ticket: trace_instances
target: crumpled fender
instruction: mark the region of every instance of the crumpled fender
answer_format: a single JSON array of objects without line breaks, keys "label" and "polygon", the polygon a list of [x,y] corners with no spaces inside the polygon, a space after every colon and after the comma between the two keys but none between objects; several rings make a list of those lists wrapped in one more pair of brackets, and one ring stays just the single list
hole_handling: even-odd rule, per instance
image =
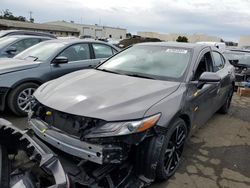
[{"label": "crumpled fender", "polygon": [[21,130],[18,128],[12,125],[11,123],[4,119],[0,118],[0,143],[5,145],[7,148],[19,150],[20,149],[25,151],[28,155],[32,161],[38,162],[40,167],[48,173],[53,175],[55,180],[55,184],[49,187],[52,188],[60,188],[69,187],[69,182],[68,177],[63,168],[61,163],[55,154],[44,144],[34,136],[32,130]]}]

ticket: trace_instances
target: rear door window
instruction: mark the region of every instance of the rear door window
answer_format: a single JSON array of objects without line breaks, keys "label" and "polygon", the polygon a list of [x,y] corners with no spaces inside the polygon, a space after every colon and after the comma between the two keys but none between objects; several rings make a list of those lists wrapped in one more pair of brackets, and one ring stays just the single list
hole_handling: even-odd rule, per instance
[{"label": "rear door window", "polygon": [[72,62],[77,61],[86,60],[90,59],[90,54],[89,45],[85,43],[86,44],[76,44],[71,46],[67,48],[57,56],[62,56],[67,57],[69,62]]},{"label": "rear door window", "polygon": [[113,51],[111,47],[107,45],[103,44],[92,44],[94,50],[95,56],[96,59],[101,58],[107,58],[113,55]]},{"label": "rear door window", "polygon": [[16,48],[17,49],[17,53],[21,52],[26,49],[40,42],[41,40],[38,38],[31,38],[29,39],[24,39],[17,42],[11,45],[11,46]]},{"label": "rear door window", "polygon": [[215,73],[216,72],[220,70],[224,67],[225,63],[225,61],[223,57],[220,53],[213,51],[212,54],[213,52],[214,61],[214,65],[213,65]]}]

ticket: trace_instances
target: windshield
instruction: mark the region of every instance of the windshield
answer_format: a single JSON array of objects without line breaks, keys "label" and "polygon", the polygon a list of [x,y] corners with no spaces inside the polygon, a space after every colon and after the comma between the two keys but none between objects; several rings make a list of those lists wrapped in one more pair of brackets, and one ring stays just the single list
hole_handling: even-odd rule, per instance
[{"label": "windshield", "polygon": [[138,45],[140,46],[135,46],[128,49],[122,52],[110,59],[106,62],[97,68],[97,69],[109,72],[112,72],[120,74],[124,74],[138,77],[142,77],[155,79],[166,80],[180,80],[183,76],[187,68],[191,55],[191,51],[183,48],[177,48],[161,46],[154,46]]},{"label": "windshield", "polygon": [[56,52],[64,46],[66,45],[64,43],[52,42],[42,42],[22,52],[14,57],[14,58],[19,59],[28,59],[30,58],[34,60],[35,61],[41,61],[43,62],[47,60]]},{"label": "windshield", "polygon": [[225,52],[224,54],[228,59],[229,60],[239,60],[238,64],[250,65],[250,53],[242,52],[236,52],[230,51],[232,52]]},{"label": "windshield", "polygon": [[13,37],[2,37],[4,38],[0,38],[0,48],[3,48],[8,45],[15,41],[17,38]]}]

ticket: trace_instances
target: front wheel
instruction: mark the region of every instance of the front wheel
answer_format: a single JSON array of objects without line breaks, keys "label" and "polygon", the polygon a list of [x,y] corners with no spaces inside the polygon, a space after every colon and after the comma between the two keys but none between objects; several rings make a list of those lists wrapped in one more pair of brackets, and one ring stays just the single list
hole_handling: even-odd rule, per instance
[{"label": "front wheel", "polygon": [[17,115],[19,116],[23,116],[27,115],[28,111],[29,111],[31,106],[30,103],[31,98],[33,94],[38,87],[40,85],[33,83],[24,83],[17,87],[12,90],[8,98],[8,105],[12,112]]},{"label": "front wheel", "polygon": [[175,120],[172,125],[170,129],[168,131],[164,142],[162,146],[160,155],[158,163],[156,170],[156,179],[161,180],[166,180],[174,174],[178,168],[180,164],[180,162],[183,152],[185,143],[188,133],[187,127],[185,122],[181,119],[180,118],[176,120]]}]

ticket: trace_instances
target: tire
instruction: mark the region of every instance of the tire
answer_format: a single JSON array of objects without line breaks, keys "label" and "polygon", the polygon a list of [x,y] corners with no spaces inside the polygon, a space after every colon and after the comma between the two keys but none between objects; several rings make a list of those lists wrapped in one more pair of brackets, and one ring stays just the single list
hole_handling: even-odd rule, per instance
[{"label": "tire", "polygon": [[[173,122],[165,137],[165,139],[161,148],[159,159],[157,164],[156,173],[156,179],[161,181],[169,179],[175,173],[178,168],[180,164],[185,144],[188,133],[187,126],[184,120],[183,120],[179,118],[174,121]],[[176,136],[176,132],[177,134],[179,136]]]},{"label": "tire", "polygon": [[227,114],[229,110],[231,103],[232,98],[234,90],[233,88],[231,89],[230,90],[228,94],[227,98],[225,102],[219,110],[218,112],[222,114]]},{"label": "tire", "polygon": [[39,85],[31,82],[29,83],[25,83],[18,86],[11,91],[8,97],[8,106],[12,112],[18,116],[26,116],[28,112],[29,108],[29,104],[28,106],[29,100],[30,98]]},{"label": "tire", "polygon": [[9,163],[8,154],[6,150],[6,148],[1,145],[0,146],[0,187],[3,188],[9,188]]}]

